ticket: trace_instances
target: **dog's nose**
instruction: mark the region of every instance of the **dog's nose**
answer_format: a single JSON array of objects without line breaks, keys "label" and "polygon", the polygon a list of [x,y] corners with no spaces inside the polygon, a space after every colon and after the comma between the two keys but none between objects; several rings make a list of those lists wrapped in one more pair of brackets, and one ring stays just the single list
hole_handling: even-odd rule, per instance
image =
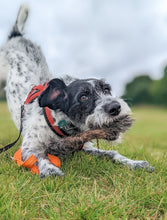
[{"label": "dog's nose", "polygon": [[119,115],[119,114],[121,110],[121,106],[119,102],[115,101],[112,102],[108,104],[104,105],[104,109],[106,113],[110,114],[111,116],[115,116]]}]

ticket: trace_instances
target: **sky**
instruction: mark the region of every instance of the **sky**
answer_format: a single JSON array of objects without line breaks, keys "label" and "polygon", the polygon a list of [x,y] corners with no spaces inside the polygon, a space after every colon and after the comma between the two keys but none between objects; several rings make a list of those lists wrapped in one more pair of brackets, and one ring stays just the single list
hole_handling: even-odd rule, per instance
[{"label": "sky", "polygon": [[140,74],[149,74],[154,80],[162,77],[164,67],[167,63],[167,0],[161,0],[95,0],[37,0],[39,1],[29,0],[26,1],[20,0],[11,1],[11,0],[0,1],[0,45],[4,44],[15,20],[18,9],[21,4],[25,3],[29,6],[30,14],[25,29],[25,37],[31,40],[40,46],[45,56],[51,72],[56,77],[60,77],[66,74],[79,78],[89,78],[93,77],[106,79],[111,85],[114,91],[118,95],[122,95],[124,90],[125,84],[130,81],[136,76]]}]

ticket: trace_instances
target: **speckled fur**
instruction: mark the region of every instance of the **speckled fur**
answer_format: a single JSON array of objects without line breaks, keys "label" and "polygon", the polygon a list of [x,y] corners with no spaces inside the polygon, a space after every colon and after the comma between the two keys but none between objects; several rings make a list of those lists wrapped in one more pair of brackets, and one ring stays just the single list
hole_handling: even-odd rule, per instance
[{"label": "speckled fur", "polygon": [[[49,81],[53,78],[48,68],[45,58],[42,53],[40,48],[37,45],[26,39],[21,35],[28,15],[28,8],[24,4],[20,9],[16,21],[6,44],[0,49],[0,69],[6,71],[7,79],[7,85],[6,90],[8,106],[15,124],[18,129],[20,128],[20,109],[31,89],[35,85],[42,84]],[[21,147],[22,149],[22,159],[25,160],[33,153],[39,162],[37,163],[41,177],[50,176],[59,176],[64,175],[62,171],[49,162],[47,156],[47,152],[53,150],[54,154],[59,155],[64,155],[64,156],[77,150],[67,146],[62,146],[61,139],[50,130],[44,118],[42,109],[39,105],[37,98],[32,104],[26,105],[23,121],[23,131],[22,133],[23,139]],[[95,103],[95,108],[91,113],[87,113],[81,121],[79,119],[71,120],[66,114],[61,111],[52,111],[53,118],[56,118],[56,124],[59,120],[64,119],[70,121],[82,131],[89,129],[89,125],[92,124],[99,127],[108,122],[113,120],[113,118],[107,115],[104,111],[104,104],[109,103],[115,100],[119,102],[121,106],[121,110],[120,115],[126,114],[130,112],[130,109],[126,103],[121,99],[115,98],[110,94],[103,94],[103,92],[98,90],[95,79],[91,79],[86,81],[97,93],[98,97]],[[115,151],[106,151],[95,148],[92,143],[88,142],[83,146],[83,151],[86,153],[90,153],[93,155],[104,156],[108,157],[112,160],[133,168],[138,168],[142,167],[152,169],[148,163],[144,161],[134,161],[122,156]],[[75,80],[67,76],[64,80],[67,85],[68,85]],[[83,80],[79,84],[85,83]]]}]

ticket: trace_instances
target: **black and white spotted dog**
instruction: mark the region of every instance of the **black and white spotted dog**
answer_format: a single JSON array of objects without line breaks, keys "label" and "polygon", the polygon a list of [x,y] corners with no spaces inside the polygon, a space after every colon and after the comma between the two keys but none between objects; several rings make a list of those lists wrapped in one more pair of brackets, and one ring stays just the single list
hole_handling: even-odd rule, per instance
[{"label": "black and white spotted dog", "polygon": [[[110,85],[102,80],[93,79],[79,80],[75,80],[69,77],[65,77],[64,80],[60,79],[54,79],[49,70],[44,56],[43,55],[40,48],[33,43],[22,36],[25,23],[28,16],[28,9],[24,4],[20,9],[15,23],[6,43],[0,50],[0,70],[6,71],[7,75],[7,85],[6,90],[8,105],[13,119],[17,128],[20,129],[20,109],[33,86],[49,82],[46,89],[42,93],[42,94],[31,103],[27,105],[24,113],[23,124],[23,129],[22,133],[23,139],[21,147],[22,151],[22,158],[24,162],[32,153],[36,157],[38,161],[37,163],[41,177],[50,176],[52,175],[59,176],[63,175],[63,172],[49,161],[46,152],[50,151],[56,155],[65,155],[76,150],[61,145],[61,138],[50,129],[44,117],[43,108],[47,106],[51,109],[51,113],[56,125],[62,120],[66,122],[70,127],[69,132],[85,131],[89,129],[89,124],[101,127],[101,126],[124,114],[130,113],[130,109],[126,103],[121,99],[112,97]],[[100,156],[102,155],[106,156],[112,160],[133,168],[139,168],[141,167],[153,170],[147,161],[134,161],[125,157],[114,151],[110,151],[100,150],[94,147],[92,143],[89,142],[83,145],[82,151],[96,155]]]}]

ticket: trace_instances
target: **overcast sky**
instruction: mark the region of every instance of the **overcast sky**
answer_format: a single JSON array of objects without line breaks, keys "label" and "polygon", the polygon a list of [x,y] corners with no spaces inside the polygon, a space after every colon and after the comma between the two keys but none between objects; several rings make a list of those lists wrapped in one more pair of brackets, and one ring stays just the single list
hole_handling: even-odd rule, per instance
[{"label": "overcast sky", "polygon": [[[160,78],[164,67],[167,62],[167,1],[163,0],[70,0],[28,0],[25,2],[29,5],[30,11],[30,15],[25,30],[25,36],[40,45],[46,58],[51,71],[56,76],[60,76],[65,74],[69,74],[81,78],[91,77],[106,78],[111,84],[114,90],[118,95],[122,94],[125,83],[132,79],[135,76],[141,73],[148,73],[154,78]],[[14,22],[20,4],[25,3],[23,0],[0,0],[0,44],[4,43],[9,32]]]}]

